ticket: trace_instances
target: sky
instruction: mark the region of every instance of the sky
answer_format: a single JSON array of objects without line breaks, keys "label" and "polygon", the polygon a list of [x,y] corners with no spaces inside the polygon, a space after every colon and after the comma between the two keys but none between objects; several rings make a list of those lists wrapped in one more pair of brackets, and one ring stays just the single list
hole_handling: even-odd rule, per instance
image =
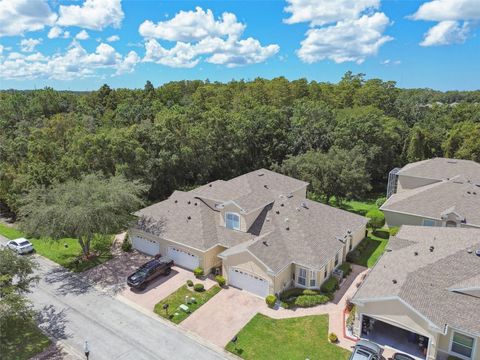
[{"label": "sky", "polygon": [[257,77],[271,78],[282,76],[291,79],[305,78],[309,80],[338,82],[345,72],[364,73],[366,77],[393,80],[401,87],[446,90],[471,90],[480,88],[480,0],[222,0],[198,1],[174,0],[0,0],[0,89],[31,89],[47,87],[63,90],[93,90],[106,83],[115,88],[142,88],[148,79],[156,86],[174,80],[197,79],[226,82],[235,79],[253,80]]}]

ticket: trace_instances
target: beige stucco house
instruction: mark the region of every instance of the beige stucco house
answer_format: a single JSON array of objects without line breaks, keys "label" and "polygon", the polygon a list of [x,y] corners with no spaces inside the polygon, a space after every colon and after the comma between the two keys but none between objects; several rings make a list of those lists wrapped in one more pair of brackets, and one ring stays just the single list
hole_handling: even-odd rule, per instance
[{"label": "beige stucco house", "polygon": [[378,343],[383,346],[389,346],[418,358],[431,360],[446,359],[450,354],[460,359],[480,360],[480,229],[403,226],[395,238],[391,238],[385,253],[368,275],[352,300],[357,309],[354,327],[354,334]]},{"label": "beige stucco house", "polygon": [[306,191],[308,183],[267,170],[260,169],[226,181],[218,180],[187,192],[176,191],[166,200],[143,209],[135,213],[139,218],[137,225],[129,230],[134,248],[151,255],[160,254],[171,257],[176,264],[191,270],[199,266],[207,272],[223,273],[229,284],[262,296],[273,293],[278,293],[291,286],[317,289],[345,259],[347,254],[364,238],[367,220],[360,216],[306,199]]},{"label": "beige stucco house", "polygon": [[409,164],[391,174],[389,178],[388,191],[390,196],[380,209],[384,212],[387,225],[392,226],[410,225],[433,226],[462,227],[480,227],[480,164],[467,160],[440,158],[434,158]]}]

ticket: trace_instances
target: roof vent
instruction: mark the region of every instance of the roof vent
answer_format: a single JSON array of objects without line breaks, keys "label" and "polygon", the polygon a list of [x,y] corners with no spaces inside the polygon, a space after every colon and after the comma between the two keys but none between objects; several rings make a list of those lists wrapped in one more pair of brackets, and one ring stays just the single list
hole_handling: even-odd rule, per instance
[{"label": "roof vent", "polygon": [[397,284],[397,280],[395,279],[393,279],[392,282],[393,284]]},{"label": "roof vent", "polygon": [[280,211],[278,210],[276,210],[276,214],[280,214]]},{"label": "roof vent", "polygon": [[300,207],[296,207],[296,210],[299,211],[301,210]]},{"label": "roof vent", "polygon": [[265,189],[269,189],[268,185],[266,183],[264,186]]},{"label": "roof vent", "polygon": [[[291,229],[288,227],[286,227],[287,232],[289,230]],[[480,255],[479,254],[479,256],[480,256]]]},{"label": "roof vent", "polygon": [[269,246],[269,245],[267,241],[263,241],[263,243],[265,246]]},{"label": "roof vent", "polygon": [[429,250],[431,251],[429,252],[433,252],[434,250],[434,246],[430,246]]},{"label": "roof vent", "polygon": [[264,176],[264,173],[263,172],[259,172],[258,175],[259,176]]},{"label": "roof vent", "polygon": [[284,207],[284,204],[282,203],[279,205],[282,207]]},{"label": "roof vent", "polygon": [[290,192],[287,196],[287,198],[292,198],[293,196],[292,192],[291,194]]},{"label": "roof vent", "polygon": [[468,248],[467,251],[470,255],[471,254],[473,253],[473,250],[470,248]]},{"label": "roof vent", "polygon": [[191,204],[191,201],[189,199],[188,204]]},{"label": "roof vent", "polygon": [[174,203],[178,203],[178,199],[177,201],[175,198]]},{"label": "roof vent", "polygon": [[187,216],[187,220],[191,220],[191,216]]},{"label": "roof vent", "polygon": [[208,186],[211,187],[212,187],[212,186],[211,182]]},{"label": "roof vent", "polygon": [[419,253],[416,251],[414,253],[415,256],[418,256]]},{"label": "roof vent", "polygon": [[284,221],[287,223],[289,222],[289,219],[287,218],[286,217]]},{"label": "roof vent", "polygon": [[301,207],[302,207],[306,209],[308,209],[308,207],[306,203],[307,202],[301,202]]},{"label": "roof vent", "polygon": [[475,252],[475,253],[479,258],[480,256],[480,249],[477,249]]}]

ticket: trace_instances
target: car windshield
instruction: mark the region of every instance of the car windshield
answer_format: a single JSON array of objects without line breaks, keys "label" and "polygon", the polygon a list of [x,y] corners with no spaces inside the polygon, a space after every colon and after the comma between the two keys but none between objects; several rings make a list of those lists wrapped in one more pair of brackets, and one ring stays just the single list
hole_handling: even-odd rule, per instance
[{"label": "car windshield", "polygon": [[371,355],[372,354],[364,350],[360,349],[357,348],[354,355],[353,360],[369,360]]},{"label": "car windshield", "polygon": [[413,359],[409,356],[402,354],[396,354],[394,358],[396,360],[411,360]]},{"label": "car windshield", "polygon": [[148,271],[148,269],[140,269],[134,274],[137,276],[143,276],[147,275]]},{"label": "car windshield", "polygon": [[27,241],[23,241],[18,244],[21,246],[25,246],[31,244]]}]

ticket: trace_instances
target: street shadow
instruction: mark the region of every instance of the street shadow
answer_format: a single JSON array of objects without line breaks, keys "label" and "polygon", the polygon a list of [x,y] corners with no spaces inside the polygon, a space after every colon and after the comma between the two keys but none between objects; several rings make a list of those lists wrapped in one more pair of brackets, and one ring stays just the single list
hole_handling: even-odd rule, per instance
[{"label": "street shadow", "polygon": [[56,292],[61,295],[72,294],[77,295],[81,295],[86,293],[93,289],[92,285],[86,281],[82,279],[79,275],[72,272],[62,267],[56,267],[46,273],[43,280],[49,284],[53,284],[57,285]]},{"label": "street shadow", "polygon": [[67,322],[66,317],[65,310],[57,311],[53,305],[46,305],[38,312],[37,316],[37,320],[39,327],[47,333],[51,337],[58,340],[63,339],[67,339],[68,336],[65,331]]}]

